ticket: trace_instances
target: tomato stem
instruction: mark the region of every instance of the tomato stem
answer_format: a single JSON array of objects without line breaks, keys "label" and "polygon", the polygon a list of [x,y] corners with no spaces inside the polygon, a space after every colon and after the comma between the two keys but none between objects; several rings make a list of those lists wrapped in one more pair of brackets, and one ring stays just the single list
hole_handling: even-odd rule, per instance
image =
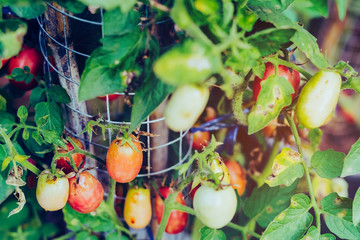
[{"label": "tomato stem", "polygon": [[312,74],[311,74],[302,68],[291,62],[280,59],[268,58],[264,58],[264,61],[266,61],[270,62],[274,64],[278,64],[283,65],[287,67],[291,68],[297,71],[303,75],[309,80],[312,76]]},{"label": "tomato stem", "polygon": [[250,231],[248,229],[248,225],[244,226],[241,226],[231,222],[226,225],[226,226],[234,229],[237,230],[246,234],[248,234],[259,239],[261,238],[261,235],[257,234],[256,232]]},{"label": "tomato stem", "polygon": [[113,206],[115,197],[116,185],[116,181],[110,177],[109,187],[109,191],[107,201],[108,204],[112,204]]},{"label": "tomato stem", "polygon": [[316,221],[317,228],[321,234],[321,221],[320,216],[321,218],[321,212],[316,200],[312,185],[309,169],[305,161],[301,145],[301,140],[295,123],[293,117],[288,114],[285,113],[285,117],[289,124],[292,132],[294,136],[297,147],[300,154],[300,158],[302,166],[303,166],[309,191],[309,193],[311,200],[311,205],[314,209]]}]

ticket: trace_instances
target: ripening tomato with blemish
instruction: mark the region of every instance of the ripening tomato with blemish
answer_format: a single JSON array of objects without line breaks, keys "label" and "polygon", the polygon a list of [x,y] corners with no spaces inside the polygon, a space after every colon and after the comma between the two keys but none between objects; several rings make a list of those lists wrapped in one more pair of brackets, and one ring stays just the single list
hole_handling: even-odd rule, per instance
[{"label": "ripening tomato with blemish", "polygon": [[136,229],[140,229],[146,227],[150,222],[152,214],[150,191],[149,189],[139,187],[129,188],[125,199],[124,210],[124,218],[127,224],[131,227]]},{"label": "ripening tomato with blemish", "polygon": [[[176,234],[182,232],[185,228],[187,224],[188,218],[188,213],[177,210],[172,210],[166,226],[165,232],[169,234]],[[158,224],[160,224],[164,211],[164,203],[162,199],[159,195],[156,195],[155,203],[156,215]],[[170,192],[170,187],[160,187],[159,190],[160,195],[165,199],[169,196]],[[183,196],[182,192],[179,192],[177,196],[176,197],[175,201],[185,206],[186,206],[186,203]]]},{"label": "ripening tomato with blemish", "polygon": [[[47,211],[56,211],[61,209],[65,206],[69,196],[69,182],[66,177],[62,177],[58,178],[51,174],[50,170],[46,169],[39,175],[37,183],[36,192],[36,197],[38,202],[41,207]],[[63,171],[58,171],[59,174],[64,175]]]},{"label": "ripening tomato with blemish", "polygon": [[82,213],[89,213],[95,211],[98,207],[102,201],[104,196],[104,190],[102,184],[92,175],[89,172],[85,171],[80,173],[79,179],[77,184],[76,177],[69,178],[69,187],[70,185],[68,202],[71,207],[76,211]]},{"label": "ripening tomato with blemish", "polygon": [[[297,94],[299,90],[300,84],[300,73],[295,70],[282,65],[278,65],[278,76],[283,77],[288,80],[290,84],[291,84],[295,92],[291,94],[292,100],[294,99]],[[268,61],[265,65],[265,71],[263,76],[260,80],[260,78],[256,76],[254,80],[253,87],[253,97],[256,102],[261,89],[261,82],[267,80],[270,76],[275,75],[275,68],[273,64],[269,62]]]}]

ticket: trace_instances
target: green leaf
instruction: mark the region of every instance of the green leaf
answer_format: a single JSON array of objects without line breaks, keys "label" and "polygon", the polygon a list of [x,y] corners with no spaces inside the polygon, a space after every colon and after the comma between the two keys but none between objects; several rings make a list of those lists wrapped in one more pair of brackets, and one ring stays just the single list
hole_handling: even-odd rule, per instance
[{"label": "green leaf", "polygon": [[[7,185],[6,182],[8,171],[3,171],[6,167],[0,172],[0,190],[1,188],[0,195],[0,207],[2,203],[13,191],[14,189],[14,186]],[[4,163],[5,160],[8,155],[7,151],[6,150],[6,145],[0,145],[0,165],[3,167],[8,165],[8,163]],[[4,224],[7,224],[3,221],[0,221]],[[0,227],[1,230],[1,226],[4,226],[4,225],[1,224]],[[0,216],[5,216],[1,214],[0,212]],[[5,227],[6,229],[7,225],[5,225]]]},{"label": "green leaf", "polygon": [[247,2],[247,6],[254,11],[261,17],[267,14],[274,13],[279,13],[283,11],[288,8],[288,6],[295,0],[252,0]]},{"label": "green leaf", "polygon": [[31,157],[26,155],[21,155],[17,154],[19,155],[15,155],[14,160],[18,162],[21,162],[26,160]]},{"label": "green leaf", "polygon": [[353,144],[351,148],[344,161],[344,165],[342,170],[341,177],[345,177],[347,176],[356,174],[360,172],[360,138],[359,138],[356,143]]},{"label": "green leaf", "polygon": [[260,16],[264,21],[268,21],[274,24],[278,28],[289,28],[296,29],[295,33],[290,40],[305,54],[308,59],[310,59],[313,64],[320,69],[326,69],[329,65],[320,50],[316,41],[316,38],[312,35],[309,32],[299,25],[291,20],[282,13],[269,13],[267,14],[263,14]]},{"label": "green leaf", "polygon": [[211,76],[213,74],[218,72],[221,66],[221,60],[219,55],[214,54],[211,49],[203,44],[190,40],[188,40],[181,45],[179,45],[174,47],[162,55],[154,64],[154,73],[165,83],[177,86],[185,84],[194,84],[201,83]]},{"label": "green leaf", "polygon": [[64,7],[65,9],[74,14],[78,14],[82,13],[87,6],[83,4],[79,1],[69,0],[55,0],[58,4]]},{"label": "green leaf", "polygon": [[64,129],[64,125],[63,121],[62,110],[57,103],[51,102],[40,102],[42,103],[38,103],[35,107],[35,120],[36,122],[41,118],[48,116],[48,120],[46,124],[45,125],[41,127],[41,129],[54,130],[60,137]]},{"label": "green leaf", "polygon": [[76,234],[75,240],[98,240],[98,238],[90,233],[89,231],[83,230]]},{"label": "green leaf", "polygon": [[54,102],[66,104],[71,102],[71,100],[65,89],[59,85],[51,85],[48,91],[49,96]]},{"label": "green leaf", "polygon": [[340,20],[344,20],[344,19],[346,15],[347,7],[347,2],[349,1],[339,0],[335,0],[336,2],[337,7],[338,11],[339,18]]},{"label": "green leaf", "polygon": [[40,87],[35,87],[31,92],[30,97],[30,101],[29,106],[35,106],[37,103],[46,101],[46,93],[45,89],[44,89]]},{"label": "green leaf", "polygon": [[30,19],[35,18],[43,14],[46,10],[46,4],[45,2],[39,3],[28,2],[28,3],[20,5],[10,5],[11,10],[17,15],[22,18]]},{"label": "green leaf", "polygon": [[136,60],[139,54],[143,54],[146,43],[147,33],[145,32],[133,31],[132,33],[122,35],[118,37],[107,37],[103,38],[103,46],[95,50],[87,60],[86,63],[85,69],[81,77],[81,81],[79,89],[79,101],[88,100],[99,96],[103,96],[107,94],[111,94],[117,91],[122,93],[127,87],[127,76],[129,72],[133,72],[137,77],[139,74],[139,68]]},{"label": "green leaf", "polygon": [[341,152],[337,152],[332,149],[327,149],[329,150],[315,152],[311,158],[311,163],[312,165],[315,169],[318,175],[323,178],[334,178],[340,176],[343,166],[344,162],[345,154]]},{"label": "green leaf", "polygon": [[[244,8],[236,10],[238,11],[236,17],[237,23],[240,28],[248,32],[252,30],[255,23],[258,19],[258,17],[254,13],[249,11],[245,8]],[[231,5],[233,5],[232,3]]]},{"label": "green leaf", "polygon": [[0,20],[0,59],[5,58],[3,59],[7,59],[11,57],[17,55],[20,50],[23,42],[23,38],[27,31],[27,24],[19,19],[14,18],[16,19],[12,19]]},{"label": "green leaf", "polygon": [[[6,132],[9,133],[15,125],[16,124],[15,119],[15,117],[9,113],[8,112],[0,111],[0,127],[6,129]],[[0,138],[1,139],[2,139],[1,135]]]},{"label": "green leaf", "polygon": [[291,198],[291,202],[290,207],[285,210],[276,217],[269,225],[260,239],[262,240],[285,239],[300,239],[304,234],[309,227],[312,221],[313,217],[308,211],[311,207],[310,200],[306,195],[302,194],[296,194]]},{"label": "green leaf", "polygon": [[273,176],[269,177],[265,182],[271,187],[282,185],[289,186],[299,178],[303,177],[304,171],[303,167],[300,161],[300,154],[297,152],[289,148],[283,148],[281,152],[275,158],[274,163],[272,168]]},{"label": "green leaf", "polygon": [[284,78],[276,75],[271,75],[273,76],[268,77],[266,81],[261,81],[261,90],[258,97],[256,104],[252,109],[248,117],[248,121],[249,125],[248,132],[249,135],[254,133],[264,128],[269,122],[277,117],[282,109],[286,106],[291,105],[291,95],[294,91],[290,83]]},{"label": "green leaf", "polygon": [[313,128],[315,129],[310,129],[308,136],[309,140],[310,140],[313,151],[315,151],[317,150],[319,145],[321,142],[321,138],[323,133],[321,129],[317,128]]},{"label": "green leaf", "polygon": [[23,67],[25,68],[14,68],[12,71],[11,75],[6,76],[6,78],[14,80],[18,82],[22,82],[22,81],[28,84],[31,82],[34,77],[34,75],[30,73],[30,70],[28,66]]},{"label": "green leaf", "polygon": [[251,44],[259,49],[261,54],[261,57],[269,55],[275,53],[279,50],[283,48],[285,48],[289,46],[289,39],[294,35],[295,31],[295,29],[281,29],[272,28],[264,30],[263,30],[256,33],[247,38],[250,44]]},{"label": "green leaf", "polygon": [[36,123],[37,127],[41,127],[40,128],[47,124],[49,119],[49,115],[46,115],[36,120]]},{"label": "green leaf", "polygon": [[128,12],[124,13],[119,9],[118,8],[111,11],[109,11],[105,12],[103,19],[104,25],[104,36],[118,35],[118,36],[132,32],[138,30],[139,26],[138,25],[140,21],[140,15],[138,11],[132,10]]},{"label": "green leaf", "polygon": [[20,122],[25,123],[26,119],[27,121],[28,113],[27,108],[23,105],[22,105],[18,108],[17,112],[17,116],[20,120]]},{"label": "green leaf", "polygon": [[291,197],[295,192],[298,182],[297,181],[288,187],[283,186],[279,186],[271,188],[266,183],[259,188],[254,190],[249,198],[247,198],[244,204],[244,213],[250,218],[255,218],[257,222],[261,227],[266,228],[268,225],[278,214],[289,206]]},{"label": "green leaf", "polygon": [[73,231],[78,231],[84,228],[91,230],[95,232],[111,232],[114,230],[115,226],[107,212],[106,207],[107,209],[106,203],[102,202],[97,210],[97,215],[88,214],[84,214],[77,212],[71,208],[68,204],[63,208],[64,218],[67,224],[67,228]]},{"label": "green leaf", "polygon": [[329,14],[328,11],[328,1],[326,0],[310,0],[311,4],[312,2],[312,7],[310,7],[310,9],[315,11],[319,13],[324,17],[327,18]]},{"label": "green leaf", "polygon": [[307,234],[300,240],[336,240],[335,236],[329,233],[321,235],[320,234],[319,230],[314,226],[311,226],[308,231]]},{"label": "green leaf", "polygon": [[354,226],[357,226],[359,224],[360,220],[360,188],[358,188],[355,195],[352,207],[353,207],[352,213],[353,215],[352,219],[353,221]]},{"label": "green leaf", "polygon": [[352,221],[352,199],[340,197],[337,193],[332,193],[327,196],[321,200],[321,205],[322,209],[325,213],[325,222],[330,231],[337,235],[339,237],[343,239],[360,239],[360,231],[359,233],[360,227],[355,227]]},{"label": "green leaf", "polygon": [[29,138],[29,132],[27,128],[24,128],[23,130],[22,137],[24,140],[28,140]]},{"label": "green leaf", "polygon": [[201,237],[200,239],[203,240],[226,240],[226,236],[224,232],[220,230],[215,229],[205,226],[200,229]]},{"label": "green leaf", "polygon": [[0,95],[0,111],[6,111],[7,107],[6,106],[7,102],[5,98],[4,97]]},{"label": "green leaf", "polygon": [[12,158],[11,157],[7,157],[3,160],[2,164],[1,171],[4,171],[8,166],[9,165]]},{"label": "green leaf", "polygon": [[146,118],[149,115],[157,108],[169,94],[175,90],[175,87],[163,83],[152,74],[147,82],[143,83],[136,91],[133,104],[131,115],[131,123],[130,127],[129,132],[131,132],[143,122]]},{"label": "green leaf", "polygon": [[33,131],[31,135],[34,140],[41,146],[44,142],[44,140],[41,135],[38,131]]}]

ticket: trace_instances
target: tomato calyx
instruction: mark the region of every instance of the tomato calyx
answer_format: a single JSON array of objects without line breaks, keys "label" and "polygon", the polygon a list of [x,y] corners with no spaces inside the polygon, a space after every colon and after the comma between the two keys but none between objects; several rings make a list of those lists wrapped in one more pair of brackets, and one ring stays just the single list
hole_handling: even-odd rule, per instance
[{"label": "tomato calyx", "polygon": [[[133,150],[137,152],[137,153],[141,153],[136,147],[134,144],[134,142],[139,142],[137,143],[143,144],[139,139],[132,134],[130,136],[125,130],[124,132],[120,131],[116,137],[117,141],[116,140],[116,145],[120,146],[120,147],[125,145],[128,144],[132,149]],[[122,133],[122,136],[119,136],[119,133]]]}]

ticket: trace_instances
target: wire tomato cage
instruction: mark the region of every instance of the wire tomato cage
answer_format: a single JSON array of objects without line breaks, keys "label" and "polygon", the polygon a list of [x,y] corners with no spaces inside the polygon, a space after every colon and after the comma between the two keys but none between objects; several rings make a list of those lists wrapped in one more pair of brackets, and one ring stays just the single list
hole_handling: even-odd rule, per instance
[{"label": "wire tomato cage", "polygon": [[[107,123],[122,125],[120,124],[130,125],[129,114],[131,111],[130,107],[123,103],[125,95],[133,96],[135,93],[114,93],[118,99],[111,101],[108,94],[104,100],[98,99],[89,100],[89,101],[78,102],[78,90],[80,83],[80,74],[83,69],[86,60],[94,49],[100,46],[99,40],[103,35],[103,21],[104,9],[99,9],[94,15],[88,11],[75,15],[68,12],[63,8],[57,5],[47,3],[48,8],[44,15],[37,18],[40,28],[39,38],[40,48],[46,62],[45,67],[46,77],[49,84],[59,83],[68,93],[72,102],[65,105],[65,129],[67,133],[85,142],[86,146],[90,151],[105,157],[107,149],[111,142],[115,137],[116,133],[109,129],[107,133],[107,141],[103,141],[102,136],[93,137],[90,141],[88,134],[81,134],[88,120],[94,119],[99,113]],[[189,158],[191,151],[192,135],[187,142],[188,130],[177,133],[171,131],[166,127],[163,116],[157,116],[149,115],[141,125],[141,130],[154,134],[158,133],[153,131],[157,127],[163,134],[157,137],[141,136],[140,139],[144,144],[144,160],[143,167],[140,173],[137,177],[154,177],[168,172],[184,162]],[[164,158],[166,163],[160,168],[153,169],[153,162],[154,156]],[[104,167],[100,163],[99,172],[106,172]],[[157,22],[159,24],[169,22],[169,20]]]}]

